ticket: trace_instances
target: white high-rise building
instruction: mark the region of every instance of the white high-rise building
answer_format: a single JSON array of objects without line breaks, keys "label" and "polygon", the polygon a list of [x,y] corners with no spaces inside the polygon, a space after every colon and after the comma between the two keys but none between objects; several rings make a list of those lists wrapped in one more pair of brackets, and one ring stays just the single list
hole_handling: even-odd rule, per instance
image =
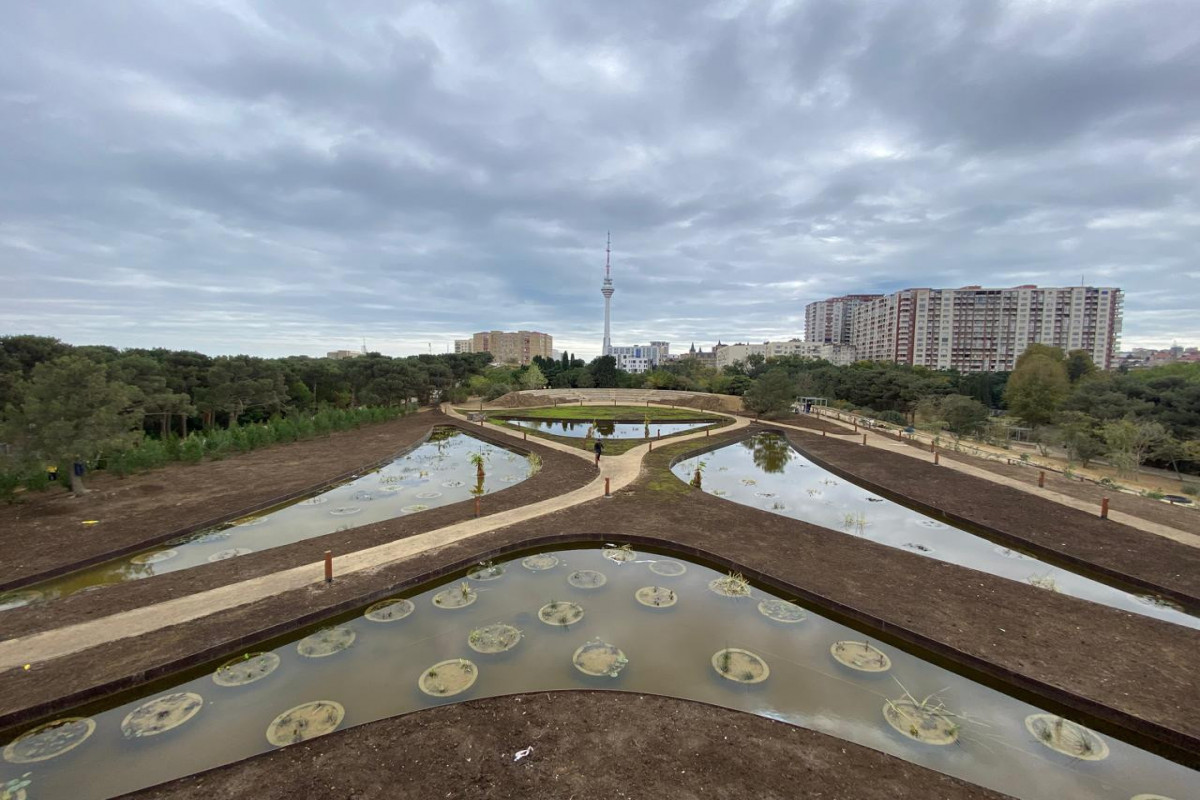
[{"label": "white high-rise building", "polygon": [[851,344],[851,326],[854,312],[861,304],[881,298],[881,294],[855,294],[809,303],[805,309],[805,341],[812,343],[830,343]]},{"label": "white high-rise building", "polygon": [[1069,350],[1085,350],[1100,369],[1114,367],[1122,322],[1123,294],[1117,287],[1086,287],[1040,288],[1031,284],[1009,288],[970,286],[954,289],[907,289],[857,304],[851,322],[850,340],[859,359],[891,361],[939,369],[954,369],[964,372],[1010,371],[1029,344],[1040,343]]},{"label": "white high-rise building", "polygon": [[654,369],[663,363],[670,359],[669,343],[664,341],[653,341],[648,345],[623,346],[610,347],[610,355],[614,356],[617,368],[633,373],[643,373]]},{"label": "white high-rise building", "polygon": [[760,355],[767,359],[789,356],[796,356],[812,359],[822,359],[836,365],[849,365],[856,360],[854,346],[838,343],[810,342],[794,338],[789,340],[748,344],[719,345],[715,348],[715,366],[719,369],[739,363],[744,363],[753,355]]}]

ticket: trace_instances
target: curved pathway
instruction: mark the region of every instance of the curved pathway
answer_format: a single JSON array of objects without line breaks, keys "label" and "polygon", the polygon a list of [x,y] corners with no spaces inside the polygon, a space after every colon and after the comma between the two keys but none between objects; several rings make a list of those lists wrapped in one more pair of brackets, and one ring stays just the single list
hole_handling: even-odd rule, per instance
[{"label": "curved pathway", "polygon": [[[322,561],[92,620],[0,642],[0,671],[57,658],[125,638],[133,637],[251,603],[283,592],[322,582],[325,574]],[[621,455],[602,458],[600,474],[587,485],[563,495],[340,556],[334,562],[335,576],[373,569],[492,530],[550,514],[603,496],[606,477],[613,492],[633,483],[640,471],[642,459],[653,444],[641,445]],[[560,443],[539,438],[538,443],[591,461],[591,453]],[[510,428],[485,423],[481,426],[495,434],[518,440],[523,438]],[[708,436],[706,431],[669,437],[671,444]],[[723,415],[735,421],[721,430],[726,432],[749,426],[750,420]],[[447,406],[445,413],[460,420],[467,419]]]}]

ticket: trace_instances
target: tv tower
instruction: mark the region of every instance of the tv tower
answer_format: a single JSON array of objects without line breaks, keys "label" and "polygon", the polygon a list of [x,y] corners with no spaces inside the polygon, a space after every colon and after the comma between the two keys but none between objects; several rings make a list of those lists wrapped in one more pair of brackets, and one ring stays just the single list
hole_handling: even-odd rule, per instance
[{"label": "tv tower", "polygon": [[602,283],[601,291],[605,300],[604,323],[604,332],[602,350],[602,356],[611,355],[610,320],[610,312],[611,298],[615,290],[611,276],[610,256],[611,252],[611,233],[609,232],[606,244],[606,257],[605,276]]}]

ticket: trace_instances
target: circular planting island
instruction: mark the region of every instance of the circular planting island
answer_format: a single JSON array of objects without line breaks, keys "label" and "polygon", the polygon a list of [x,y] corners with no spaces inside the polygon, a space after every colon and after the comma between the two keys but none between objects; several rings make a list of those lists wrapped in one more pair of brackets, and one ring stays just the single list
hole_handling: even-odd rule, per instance
[{"label": "circular planting island", "polygon": [[649,566],[650,571],[658,575],[665,577],[677,577],[686,573],[687,569],[685,565],[679,562],[670,560],[660,560],[652,562]]},{"label": "circular planting island", "polygon": [[731,598],[740,598],[749,597],[751,593],[750,583],[737,573],[712,579],[708,585],[710,590],[719,595]]},{"label": "circular planting island", "polygon": [[410,615],[415,610],[415,606],[409,599],[391,598],[372,604],[363,614],[366,619],[373,622],[384,623],[399,621]]},{"label": "circular planting island", "polygon": [[412,505],[407,505],[401,508],[401,512],[408,514],[418,513],[429,509],[428,504],[410,504]]},{"label": "circular planting island", "polygon": [[179,552],[174,549],[164,549],[141,554],[134,556],[129,559],[131,563],[139,565],[149,565],[162,562],[177,557]]},{"label": "circular planting island", "polygon": [[553,601],[539,609],[538,616],[541,621],[549,625],[564,627],[578,622],[584,618],[584,610],[582,606],[576,603],[564,601]]},{"label": "circular planting island", "polygon": [[76,748],[91,736],[96,727],[95,720],[85,717],[67,717],[43,724],[23,733],[6,746],[3,751],[3,757],[7,762],[19,764],[41,762],[57,757]]},{"label": "circular planting island", "polygon": [[501,623],[494,623],[471,631],[468,637],[468,645],[476,652],[483,654],[497,654],[510,650],[520,642],[522,637],[522,632],[514,626]]},{"label": "circular planting island", "polygon": [[570,574],[567,579],[568,584],[575,588],[588,590],[601,588],[607,583],[607,579],[605,575],[598,571],[584,569],[586,570],[578,570]]},{"label": "circular planting island", "polygon": [[885,702],[883,709],[884,718],[891,727],[906,737],[926,744],[937,745],[952,745],[958,740],[960,727],[949,715],[932,708],[923,707],[919,704],[907,699]]},{"label": "circular planting island", "polygon": [[533,555],[523,559],[521,563],[524,568],[535,572],[548,570],[557,566],[560,562],[557,556],[547,553]]},{"label": "circular planting island", "polygon": [[278,747],[294,744],[332,732],[339,726],[345,715],[344,707],[335,701],[321,700],[304,703],[294,707],[277,716],[270,724],[265,735],[269,743]]},{"label": "circular planting island", "polygon": [[249,554],[254,552],[252,549],[241,547],[222,550],[209,556],[206,561],[212,562],[216,562]]},{"label": "circular planting island", "polygon": [[616,678],[627,664],[628,660],[624,653],[616,646],[598,639],[593,639],[577,649],[572,656],[572,663],[576,669],[586,675],[594,677],[605,677]]},{"label": "circular planting island", "polygon": [[602,553],[605,558],[617,563],[627,563],[636,560],[637,556],[636,552],[627,545],[620,547],[613,547],[604,549]]},{"label": "circular planting island", "polygon": [[489,562],[476,565],[466,572],[466,576],[470,579],[478,581],[487,581],[499,579],[505,574],[505,568],[501,565],[497,565]]},{"label": "circular planting island", "polygon": [[677,604],[678,597],[674,591],[663,587],[647,586],[638,589],[635,593],[635,598],[641,605],[652,608],[669,608]]},{"label": "circular planting island", "polygon": [[1041,744],[1057,752],[1078,759],[1092,761],[1099,761],[1108,757],[1110,751],[1106,742],[1091,730],[1056,715],[1041,713],[1029,715],[1025,720],[1025,727]]},{"label": "circular planting island", "polygon": [[318,631],[302,639],[297,643],[296,648],[299,655],[309,658],[321,658],[330,656],[345,650],[351,646],[356,638],[356,633],[351,629],[340,626],[332,626]]},{"label": "circular planting island", "polygon": [[831,646],[830,651],[833,658],[841,664],[857,671],[878,674],[888,671],[891,666],[891,659],[880,650],[866,642],[844,640],[836,642]]},{"label": "circular planting island", "polygon": [[362,509],[357,506],[340,506],[330,510],[329,514],[333,516],[348,516],[360,513]]},{"label": "circular planting island", "polygon": [[193,718],[201,709],[204,702],[201,696],[193,692],[176,692],[153,699],[139,706],[128,714],[123,720],[120,727],[123,735],[127,738],[139,738],[158,735],[178,727]]},{"label": "circular planting island", "polygon": [[279,667],[281,660],[277,654],[270,652],[254,652],[229,660],[216,669],[212,676],[214,683],[220,686],[229,687],[244,686],[267,677]]},{"label": "circular planting island", "polygon": [[421,692],[434,697],[448,697],[460,694],[471,688],[478,678],[478,669],[474,663],[465,659],[451,659],[437,663],[424,672],[419,679],[418,684]]},{"label": "circular planting island", "polygon": [[457,587],[449,588],[436,593],[432,598],[432,604],[439,608],[450,609],[460,609],[471,605],[478,599],[478,595],[468,583],[464,582]]},{"label": "circular planting island", "polygon": [[739,648],[725,648],[713,654],[711,661],[714,670],[723,678],[743,684],[758,684],[769,678],[770,670],[768,665],[763,658],[750,651]]},{"label": "circular planting island", "polygon": [[791,624],[796,624],[802,622],[806,619],[806,612],[799,606],[790,602],[774,598],[761,600],[758,604],[758,610],[764,616],[776,622]]}]

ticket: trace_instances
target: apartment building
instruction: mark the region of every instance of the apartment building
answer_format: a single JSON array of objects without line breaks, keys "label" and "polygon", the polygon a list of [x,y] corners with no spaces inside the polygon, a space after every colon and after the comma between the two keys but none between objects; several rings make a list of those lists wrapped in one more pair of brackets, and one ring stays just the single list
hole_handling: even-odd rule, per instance
[{"label": "apartment building", "polygon": [[807,304],[805,311],[805,328],[804,341],[811,343],[838,343],[846,345],[851,344],[851,331],[853,316],[856,309],[863,304],[881,298],[881,294],[853,294]]},{"label": "apartment building", "polygon": [[615,358],[617,368],[632,373],[643,373],[653,370],[660,364],[670,360],[670,346],[668,342],[662,341],[653,341],[648,345],[642,345],[609,347],[609,354]]},{"label": "apartment building", "polygon": [[848,365],[857,360],[853,346],[838,343],[810,342],[799,339],[791,339],[786,341],[756,343],[752,344],[740,343],[729,345],[718,345],[715,349],[715,367],[721,368],[745,361],[752,355],[761,355],[765,358],[774,358],[786,356],[797,356],[814,359],[823,359],[837,365]]},{"label": "apartment building", "polygon": [[455,353],[473,353],[490,352],[496,363],[528,365],[536,355],[551,359],[553,350],[553,340],[551,335],[533,331],[518,331],[514,332],[491,331],[476,333],[469,339],[455,340]]},{"label": "apartment building", "polygon": [[1116,287],[1040,288],[1032,284],[1009,288],[970,286],[954,289],[909,288],[859,304],[852,316],[850,340],[860,359],[889,361],[966,372],[1010,371],[1029,344],[1040,343],[1068,350],[1084,349],[1100,369],[1114,367],[1121,326],[1123,295]]}]

